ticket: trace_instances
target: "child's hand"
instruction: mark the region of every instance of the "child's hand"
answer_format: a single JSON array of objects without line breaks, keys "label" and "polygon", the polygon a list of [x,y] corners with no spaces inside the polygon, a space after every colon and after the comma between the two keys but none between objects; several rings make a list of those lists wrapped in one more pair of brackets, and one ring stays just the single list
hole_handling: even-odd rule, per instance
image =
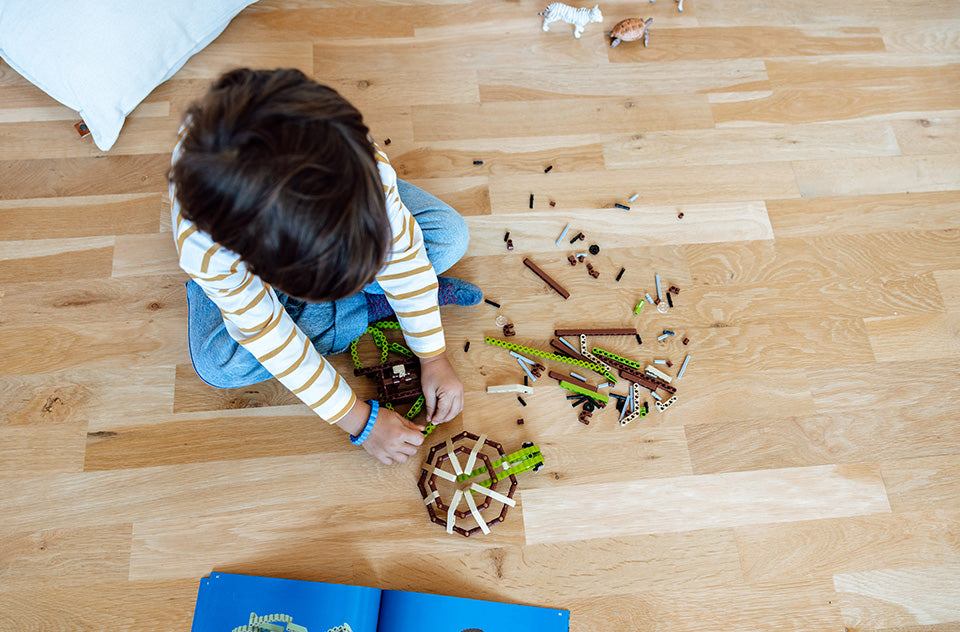
[{"label": "child's hand", "polygon": [[[381,406],[370,434],[362,445],[365,450],[383,463],[389,465],[395,462],[405,463],[407,458],[416,454],[424,439],[423,431],[424,427],[412,423],[394,411]],[[371,409],[369,404],[359,400],[343,419],[336,424],[352,435],[357,435],[365,425]]]},{"label": "child's hand", "polygon": [[425,398],[426,412],[426,419],[428,423],[440,424],[452,419],[462,412],[464,387],[445,354],[427,358],[421,358],[421,386]]},{"label": "child's hand", "polygon": [[394,411],[381,407],[376,421],[371,433],[362,445],[365,450],[383,463],[389,465],[394,462],[405,463],[409,457],[415,455],[424,440],[422,432],[425,428],[411,422]]}]

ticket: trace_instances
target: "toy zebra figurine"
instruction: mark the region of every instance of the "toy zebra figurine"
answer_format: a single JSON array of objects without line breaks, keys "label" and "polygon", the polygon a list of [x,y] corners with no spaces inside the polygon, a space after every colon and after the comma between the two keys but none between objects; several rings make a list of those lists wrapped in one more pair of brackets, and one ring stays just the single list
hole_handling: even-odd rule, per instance
[{"label": "toy zebra figurine", "polygon": [[584,8],[577,8],[558,2],[553,2],[542,12],[537,14],[545,17],[544,18],[542,27],[543,31],[549,31],[549,24],[555,21],[560,20],[575,26],[574,34],[575,38],[580,38],[585,26],[592,22],[600,23],[603,19],[602,14],[597,4],[592,9]]}]

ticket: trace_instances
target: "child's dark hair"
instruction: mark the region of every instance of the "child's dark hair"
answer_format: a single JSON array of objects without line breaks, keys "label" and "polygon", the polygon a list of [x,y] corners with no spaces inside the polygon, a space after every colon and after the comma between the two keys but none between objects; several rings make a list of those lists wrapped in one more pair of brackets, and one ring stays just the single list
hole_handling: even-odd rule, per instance
[{"label": "child's dark hair", "polygon": [[256,275],[286,294],[306,300],[329,301],[352,295],[371,282],[384,263],[391,232],[374,148],[359,112],[336,91],[313,81],[296,69],[265,71],[238,69],[222,75],[203,98],[188,108],[180,155],[169,173],[182,214],[222,246],[237,253]]}]

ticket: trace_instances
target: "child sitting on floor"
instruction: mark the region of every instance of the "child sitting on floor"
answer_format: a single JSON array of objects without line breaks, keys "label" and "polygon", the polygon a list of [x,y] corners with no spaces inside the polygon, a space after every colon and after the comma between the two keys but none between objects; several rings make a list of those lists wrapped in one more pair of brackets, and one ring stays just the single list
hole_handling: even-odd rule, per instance
[{"label": "child sitting on floor", "polygon": [[257,71],[242,69],[225,73],[188,112],[170,171],[173,229],[180,265],[188,274],[189,347],[195,370],[205,382],[220,389],[246,386],[274,376],[324,419],[339,426],[382,463],[403,462],[421,446],[423,429],[390,410],[361,401],[322,355],[343,352],[373,321],[396,315],[409,348],[419,357],[428,423],[444,423],[462,412],[463,386],[447,358],[439,305],[473,305],[483,299],[480,289],[464,281],[436,276],[457,262],[467,250],[468,232],[463,218],[447,204],[398,178],[385,155],[371,140],[360,113],[333,89],[314,82],[298,70]]}]

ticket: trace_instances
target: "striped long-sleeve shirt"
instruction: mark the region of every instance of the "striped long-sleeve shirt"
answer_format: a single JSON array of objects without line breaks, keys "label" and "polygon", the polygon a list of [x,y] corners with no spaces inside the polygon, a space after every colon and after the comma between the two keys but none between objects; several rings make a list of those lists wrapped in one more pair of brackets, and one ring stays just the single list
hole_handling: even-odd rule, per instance
[{"label": "striped long-sleeve shirt", "polygon": [[[356,397],[347,383],[320,354],[283,308],[273,288],[251,272],[237,254],[220,246],[181,214],[173,188],[171,188],[173,230],[181,268],[190,275],[221,311],[229,334],[256,357],[265,368],[320,416],[332,424],[340,419],[355,405]],[[387,262],[376,277],[396,313],[408,346],[418,357],[431,357],[445,352],[445,344],[438,303],[438,278],[426,254],[421,229],[398,195],[396,174],[385,154],[377,147],[378,168],[386,196],[386,203],[392,235],[392,246],[388,246]]]}]

